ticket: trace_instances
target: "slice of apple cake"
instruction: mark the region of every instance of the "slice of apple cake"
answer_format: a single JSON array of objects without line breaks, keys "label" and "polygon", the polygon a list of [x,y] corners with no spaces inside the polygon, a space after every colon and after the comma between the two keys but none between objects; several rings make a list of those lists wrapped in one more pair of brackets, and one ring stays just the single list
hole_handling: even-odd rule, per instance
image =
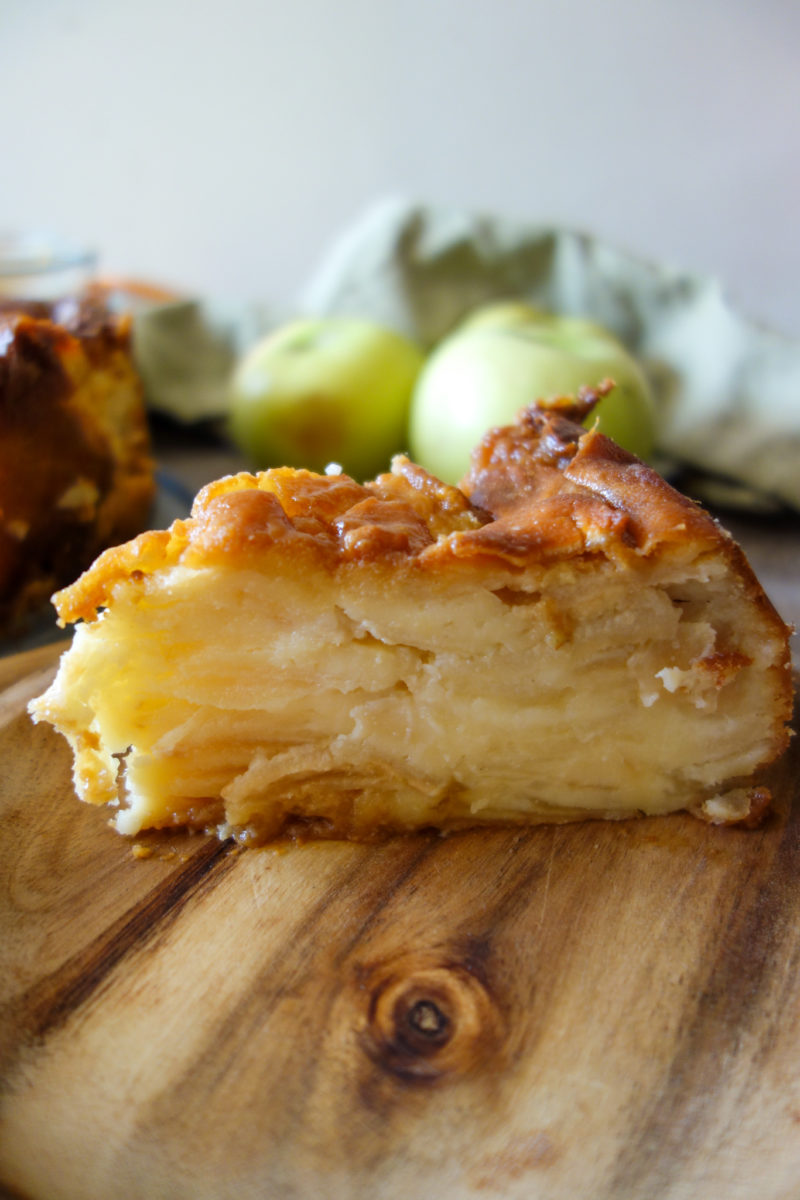
[{"label": "slice of apple cake", "polygon": [[477,448],[461,490],[445,485],[403,457],[372,483],[284,468],[220,479],[199,492],[190,518],[105,552],[79,580],[54,598],[62,622],[81,621],[50,689],[30,706],[34,720],[50,721],[73,745],[75,786],[81,799],[114,807],[113,825],[124,834],[171,826],[216,827],[221,835],[258,843],[299,825],[312,834],[368,839],[392,831],[653,814],[685,809],[718,821],[755,820],[768,796],[751,775],[786,747],[791,690],[787,631],[736,545],[712,518],[606,437],[578,425],[596,398],[589,392],[552,409],[529,408],[513,426],[491,431]]}]

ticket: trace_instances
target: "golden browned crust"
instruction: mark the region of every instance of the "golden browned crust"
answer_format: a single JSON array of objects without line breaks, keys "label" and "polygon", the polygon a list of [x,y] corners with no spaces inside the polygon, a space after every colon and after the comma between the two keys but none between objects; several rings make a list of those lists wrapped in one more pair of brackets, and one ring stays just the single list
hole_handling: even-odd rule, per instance
[{"label": "golden browned crust", "polygon": [[141,385],[132,363],[129,322],[91,305],[63,303],[56,309],[41,304],[0,312],[0,629],[13,629],[57,587],[76,577],[104,547],[136,534],[146,522],[154,492],[154,479]]},{"label": "golden browned crust", "polygon": [[445,485],[405,458],[396,458],[391,473],[363,486],[346,476],[327,476],[289,468],[277,468],[254,475],[245,472],[207,484],[196,497],[190,519],[175,521],[168,531],[150,531],[126,544],[107,550],[79,580],[53,597],[61,621],[92,620],[108,600],[115,584],[122,580],[140,579],[159,569],[182,561],[191,566],[223,562],[269,568],[275,554],[324,562],[332,569],[338,564],[353,561],[392,562],[423,559],[424,553],[457,531],[477,528],[491,518],[478,512],[458,489]]},{"label": "golden browned crust", "polygon": [[521,413],[516,425],[490,430],[473,453],[471,468],[460,486],[473,504],[492,514],[493,522],[469,539],[461,539],[462,549],[488,549],[523,566],[532,554],[541,559],[596,552],[612,557],[646,556],[678,547],[696,554],[700,548],[717,547],[723,536],[712,518],[645,464],[601,434],[578,424],[601,393],[584,390],[576,401],[566,397],[542,410],[532,407]]},{"label": "golden browned crust", "polygon": [[663,555],[695,557],[700,553],[721,553],[736,568],[753,599],[773,615],[776,630],[786,631],[735,543],[703,509],[667,484],[661,476],[601,434],[577,424],[598,397],[588,389],[577,398],[523,410],[516,425],[490,430],[474,452],[471,468],[459,488],[449,487],[404,457],[394,458],[392,472],[362,486],[343,474],[327,476],[286,468],[226,477],[206,486],[196,497],[190,520],[175,522],[169,531],[145,533],[130,543],[107,551],[82,578],[55,598],[62,621],[91,620],[106,602],[115,583],[183,560],[192,565],[223,560],[267,565],[272,554],[309,556],[326,561],[332,567],[355,559],[377,563],[405,559],[431,570],[491,559],[522,568],[533,563],[596,555],[631,561]]}]

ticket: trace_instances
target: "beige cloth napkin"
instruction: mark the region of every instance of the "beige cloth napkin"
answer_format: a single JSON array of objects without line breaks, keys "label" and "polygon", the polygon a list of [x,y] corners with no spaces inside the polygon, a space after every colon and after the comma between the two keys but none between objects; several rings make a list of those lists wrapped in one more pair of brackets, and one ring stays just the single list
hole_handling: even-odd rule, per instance
[{"label": "beige cloth napkin", "polygon": [[[658,413],[658,451],[667,461],[691,467],[706,479],[705,497],[759,510],[787,505],[800,510],[800,344],[750,322],[728,304],[717,282],[633,257],[589,235],[500,217],[391,201],[377,205],[337,240],[301,294],[296,312],[367,314],[431,346],[476,304],[498,297],[519,296],[553,311],[588,316],[611,328],[639,359],[652,382]],[[270,324],[265,310],[218,311],[213,304],[196,304],[183,311],[184,336],[166,311],[143,315],[150,331],[139,335],[143,369],[155,403],[183,418],[222,415],[225,377],[235,355]],[[180,380],[180,357],[194,372],[196,396]],[[164,404],[166,376],[171,379],[171,403]],[[161,359],[151,348],[161,339]]]}]

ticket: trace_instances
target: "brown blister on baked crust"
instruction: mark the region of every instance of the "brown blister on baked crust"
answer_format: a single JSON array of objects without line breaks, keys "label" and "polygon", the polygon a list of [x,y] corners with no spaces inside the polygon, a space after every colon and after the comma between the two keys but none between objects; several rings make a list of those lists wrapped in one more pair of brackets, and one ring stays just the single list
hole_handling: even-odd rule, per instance
[{"label": "brown blister on baked crust", "polygon": [[145,525],[154,494],[154,478],[141,385],[132,363],[129,321],[102,312],[98,306],[64,302],[56,308],[40,304],[0,312],[0,629],[11,630],[47,599],[54,589],[75,578],[104,547],[133,536]]},{"label": "brown blister on baked crust", "polygon": [[494,522],[473,536],[461,539],[460,553],[490,547],[500,553],[505,542],[510,558],[533,552],[544,558],[599,551],[611,556],[646,555],[678,546],[695,555],[700,544],[716,548],[721,536],[718,526],[700,507],[671,487],[659,474],[595,429],[586,430],[579,423],[608,389],[608,383],[594,389],[583,389],[575,402],[566,397],[546,408],[532,407],[522,412],[516,425],[489,430],[473,455],[471,467],[460,486],[473,504],[490,513]]}]

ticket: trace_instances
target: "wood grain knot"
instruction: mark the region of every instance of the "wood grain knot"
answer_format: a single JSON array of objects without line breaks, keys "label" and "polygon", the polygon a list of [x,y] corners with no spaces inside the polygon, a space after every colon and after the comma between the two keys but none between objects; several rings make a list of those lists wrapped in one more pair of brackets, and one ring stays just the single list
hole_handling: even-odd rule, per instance
[{"label": "wood grain knot", "polygon": [[494,1055],[502,1032],[500,1015],[486,984],[469,964],[444,961],[430,956],[408,955],[383,964],[361,969],[360,989],[368,994],[366,1017],[361,1033],[362,1046],[371,1059],[391,1074],[410,1081],[433,1082],[449,1075],[467,1073]]}]

